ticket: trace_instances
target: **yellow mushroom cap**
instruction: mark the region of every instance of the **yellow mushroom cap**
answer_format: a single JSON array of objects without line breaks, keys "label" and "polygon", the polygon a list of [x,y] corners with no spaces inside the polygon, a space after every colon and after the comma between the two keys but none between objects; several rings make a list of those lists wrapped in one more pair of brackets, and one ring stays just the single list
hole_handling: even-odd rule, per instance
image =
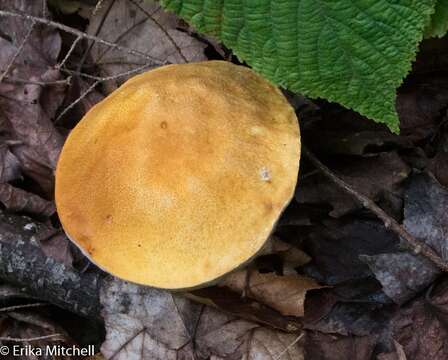
[{"label": "yellow mushroom cap", "polygon": [[221,61],[164,66],[134,77],[90,110],[70,134],[62,150],[56,172],[56,203],[60,219],[67,234],[96,265],[113,275],[132,282],[167,289],[185,289],[204,285],[235,269],[250,259],[263,247],[281,213],[292,197],[297,179],[300,154],[300,140],[298,122],[293,110],[279,90],[250,69]]}]

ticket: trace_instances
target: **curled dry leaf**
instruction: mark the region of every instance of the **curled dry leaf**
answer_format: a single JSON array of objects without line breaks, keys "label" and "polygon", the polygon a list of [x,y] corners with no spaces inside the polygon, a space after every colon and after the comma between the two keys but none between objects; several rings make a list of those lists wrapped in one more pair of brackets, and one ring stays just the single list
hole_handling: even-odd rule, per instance
[{"label": "curled dry leaf", "polygon": [[144,360],[206,359],[210,358],[231,360],[244,358],[249,359],[271,360],[285,359],[303,359],[301,346],[295,334],[288,334],[262,327],[255,323],[239,319],[222,313],[212,308],[192,303],[186,299],[161,290],[130,284],[115,279],[103,286],[100,298],[103,306],[102,314],[105,320],[107,334],[101,350],[106,358],[133,360]]},{"label": "curled dry leaf", "polygon": [[[163,62],[172,63],[179,63],[206,60],[204,53],[205,45],[188,34],[176,29],[178,20],[175,15],[163,11],[158,3],[150,1],[129,0],[105,0],[98,11],[91,16],[88,32],[125,47],[137,50]],[[90,51],[95,63],[99,66],[103,76],[110,76],[120,74],[146,64],[145,59],[95,43]],[[116,80],[115,84],[108,83],[108,92],[113,90],[127,79],[127,76]]]},{"label": "curled dry leaf", "polygon": [[219,286],[225,286],[238,293],[245,293],[250,297],[275,309],[284,315],[297,316],[304,316],[304,307],[305,297],[308,290],[322,288],[319,284],[311,278],[299,275],[288,275],[282,276],[271,273],[261,273],[257,271],[243,270],[227,275],[219,284]]}]

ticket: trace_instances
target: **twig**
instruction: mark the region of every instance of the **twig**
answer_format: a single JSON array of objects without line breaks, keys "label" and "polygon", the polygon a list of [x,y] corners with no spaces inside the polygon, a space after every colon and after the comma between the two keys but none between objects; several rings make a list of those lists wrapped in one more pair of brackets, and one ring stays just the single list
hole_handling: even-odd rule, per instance
[{"label": "twig", "polygon": [[[59,115],[54,122],[56,123],[71,109],[84,98],[98,85],[102,82],[109,81],[138,72],[152,65],[153,64],[146,64],[144,65],[139,67],[119,74],[107,77],[98,78],[94,77],[96,80],[92,85],[73,102],[64,109]],[[90,77],[86,73],[87,77]]]},{"label": "twig", "polygon": [[67,78],[63,80],[50,81],[48,82],[32,80],[23,79],[14,77],[6,76],[4,81],[7,82],[11,83],[26,84],[32,84],[41,86],[62,85],[69,85],[70,83],[70,77]]},{"label": "twig", "polygon": [[6,76],[10,70],[15,61],[20,54],[34,29],[35,23],[33,20],[32,23],[21,43],[14,55],[6,67],[6,68],[0,76],[0,84]]},{"label": "twig", "polygon": [[443,271],[448,273],[448,264],[430,247],[420,240],[417,239],[412,235],[394,219],[383,210],[373,201],[369,198],[355,190],[353,187],[337,176],[327,167],[319,161],[313,153],[306,147],[302,145],[302,151],[309,161],[317,168],[328,178],[357,200],[367,209],[374,213],[378,218],[382,220],[385,226],[407,242],[408,244],[416,254],[420,254],[429,259]]},{"label": "twig", "polygon": [[0,341],[22,342],[26,342],[43,340],[56,337],[62,337],[62,334],[56,333],[54,334],[52,334],[43,336],[28,338],[20,338],[4,337],[0,337]]},{"label": "twig", "polygon": [[[115,3],[115,0],[111,0],[113,1],[110,1],[106,10],[103,16],[100,20],[99,24],[93,35],[98,36],[106,19],[106,18],[111,10]],[[83,67],[89,53],[94,45],[94,42],[91,42],[83,54],[81,58],[77,67],[77,71],[81,71]],[[96,16],[98,11],[102,6],[102,2],[104,2],[100,0],[94,10],[92,16]]]},{"label": "twig", "polygon": [[292,347],[296,344],[303,338],[304,334],[305,333],[302,333],[278,355],[274,358],[274,360],[278,360]]},{"label": "twig", "polygon": [[93,16],[95,16],[102,6],[102,3],[105,1],[103,0],[99,0],[96,5],[92,13]]},{"label": "twig", "polygon": [[82,38],[81,36],[77,36],[75,40],[73,42],[70,48],[64,58],[60,63],[56,65],[56,69],[58,69],[62,68],[72,53],[76,47],[76,46],[78,43]]},{"label": "twig", "polygon": [[24,14],[1,10],[0,11],[0,16],[6,16],[17,17],[29,20],[38,23],[44,24],[46,25],[86,39],[108,46],[127,53],[133,55],[140,57],[152,62],[155,65],[164,65],[168,63],[167,61],[163,61],[136,50],[125,47],[119,45],[88,34],[68,26],[52,21],[46,19]]},{"label": "twig", "polygon": [[47,306],[50,304],[46,303],[31,303],[33,304],[28,304],[12,306],[0,308],[0,312],[7,312],[19,310],[29,308],[38,307]]},{"label": "twig", "polygon": [[77,104],[83,99],[99,84],[100,84],[100,81],[95,81],[91,86],[74,101],[63,110],[54,121],[55,124],[57,124],[63,116]]},{"label": "twig", "polygon": [[148,19],[149,19],[160,29],[175,48],[184,62],[187,63],[188,61],[187,59],[182,52],[182,51],[178,45],[173,38],[164,27],[160,24],[156,18],[155,18],[139,4],[134,0],[128,0],[142,12],[146,15]]}]

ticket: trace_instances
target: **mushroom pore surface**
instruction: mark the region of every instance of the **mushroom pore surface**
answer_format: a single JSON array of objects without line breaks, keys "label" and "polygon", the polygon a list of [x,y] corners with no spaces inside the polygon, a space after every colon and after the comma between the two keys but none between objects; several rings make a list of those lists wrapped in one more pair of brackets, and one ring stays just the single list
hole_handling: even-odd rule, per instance
[{"label": "mushroom pore surface", "polygon": [[167,289],[185,289],[203,285],[218,278],[252,258],[263,246],[281,213],[292,197],[297,179],[300,153],[299,127],[294,111],[278,89],[248,68],[221,61],[164,66],[134,77],[90,110],[69,135],[61,153],[56,172],[56,203],[61,222],[68,235],[94,263],[111,274],[132,282]]}]

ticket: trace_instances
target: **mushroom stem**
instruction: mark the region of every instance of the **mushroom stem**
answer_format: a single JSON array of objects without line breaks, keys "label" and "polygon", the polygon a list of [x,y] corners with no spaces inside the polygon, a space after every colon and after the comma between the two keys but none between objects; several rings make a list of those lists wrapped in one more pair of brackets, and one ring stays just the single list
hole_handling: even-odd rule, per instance
[{"label": "mushroom stem", "polygon": [[407,230],[369,198],[355,190],[354,188],[339,177],[320,161],[317,158],[306,146],[302,144],[302,151],[306,158],[329,179],[350,195],[357,200],[367,209],[374,213],[384,223],[385,227],[397,234],[400,238],[405,240],[408,246],[412,249],[415,254],[419,254],[425,257],[434,263],[441,271],[448,272],[448,264],[430,247],[420,240],[411,235]]}]

